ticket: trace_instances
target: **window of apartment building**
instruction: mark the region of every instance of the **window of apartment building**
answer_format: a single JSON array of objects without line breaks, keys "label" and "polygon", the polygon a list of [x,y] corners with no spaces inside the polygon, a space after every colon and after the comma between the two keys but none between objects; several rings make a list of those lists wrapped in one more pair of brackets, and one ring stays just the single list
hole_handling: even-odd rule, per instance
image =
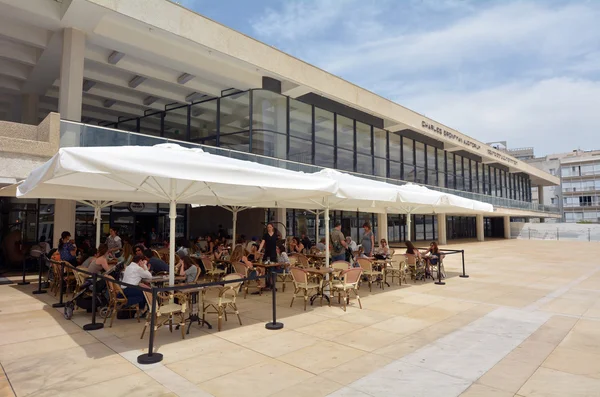
[{"label": "window of apartment building", "polygon": [[581,165],[580,167],[581,175],[584,176],[594,175],[595,171],[594,170],[594,166],[593,164],[590,164],[586,165]]},{"label": "window of apartment building", "polygon": [[582,206],[591,206],[592,204],[592,197],[590,196],[579,196],[579,205]]},{"label": "window of apartment building", "polygon": [[556,199],[557,198],[553,197],[551,199],[551,204],[554,205],[556,204]]},{"label": "window of apartment building", "polygon": [[556,169],[552,168],[550,170],[549,168],[549,173],[552,175],[556,175]]}]

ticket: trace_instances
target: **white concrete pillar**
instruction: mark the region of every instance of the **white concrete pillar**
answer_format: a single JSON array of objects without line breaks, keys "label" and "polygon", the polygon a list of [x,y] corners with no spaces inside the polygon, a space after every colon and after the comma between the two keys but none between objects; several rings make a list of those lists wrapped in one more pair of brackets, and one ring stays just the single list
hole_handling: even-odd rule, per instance
[{"label": "white concrete pillar", "polygon": [[447,225],[446,214],[437,214],[437,226],[438,244],[441,245],[446,245],[447,243]]},{"label": "white concrete pillar", "polygon": [[510,216],[505,216],[503,217],[504,229],[504,238],[506,239],[510,239],[511,237],[511,230],[510,228],[511,224],[510,220]]},{"label": "white concrete pillar", "polygon": [[282,239],[286,239],[287,231],[283,226],[284,225],[288,226],[287,223],[287,218],[286,214],[287,212],[285,208],[279,208],[275,209],[275,226],[278,231],[282,234]]},{"label": "white concrete pillar", "polygon": [[377,214],[377,218],[378,236],[376,236],[376,245],[380,245],[378,243],[381,239],[385,239],[388,243],[389,245],[388,232],[388,218],[387,214]]},{"label": "white concrete pillar", "polygon": [[[83,80],[85,47],[85,34],[78,30],[71,28],[66,28],[64,31],[60,75],[59,98],[59,111],[61,119],[76,121],[81,121]],[[80,130],[74,126],[72,131],[61,131],[61,147],[79,146],[80,142]]]},{"label": "white concrete pillar", "polygon": [[476,215],[476,228],[477,240],[480,241],[484,241],[484,219],[483,215]]},{"label": "white concrete pillar", "polygon": [[21,123],[33,125],[38,125],[39,123],[38,115],[39,111],[39,95],[35,94],[23,94],[21,97]]},{"label": "white concrete pillar", "polygon": [[54,222],[53,243],[53,247],[58,247],[58,243],[62,232],[68,230],[75,239],[75,228],[76,202],[72,200],[55,200]]}]

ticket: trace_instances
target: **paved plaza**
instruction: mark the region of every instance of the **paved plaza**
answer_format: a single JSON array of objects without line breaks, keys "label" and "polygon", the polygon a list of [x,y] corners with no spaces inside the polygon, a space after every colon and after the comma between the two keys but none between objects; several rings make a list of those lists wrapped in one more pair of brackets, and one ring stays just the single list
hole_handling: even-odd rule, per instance
[{"label": "paved plaza", "polygon": [[138,367],[136,357],[147,349],[148,336],[140,340],[143,324],[132,320],[115,320],[113,327],[87,333],[80,328],[91,320],[82,310],[70,321],[65,320],[60,310],[49,306],[57,301],[53,294],[31,295],[37,284],[18,286],[14,284],[0,286],[0,396],[183,396],[280,396],[284,397],[477,396],[600,396],[600,262],[597,258],[598,243],[509,240],[483,242],[457,242],[446,247],[466,250],[468,278],[459,278],[460,255],[447,256],[445,263],[448,278],[445,286],[419,282],[384,289],[361,287],[362,311],[354,300],[346,313],[335,301],[331,307],[314,305],[303,312],[301,299],[290,309],[291,283],[284,293],[277,293],[278,316],[286,328],[272,332],[263,326],[271,317],[271,293],[238,298],[243,327],[231,316],[221,333],[194,325],[184,341],[178,332],[159,329],[156,335],[156,346],[165,359],[159,364]]}]

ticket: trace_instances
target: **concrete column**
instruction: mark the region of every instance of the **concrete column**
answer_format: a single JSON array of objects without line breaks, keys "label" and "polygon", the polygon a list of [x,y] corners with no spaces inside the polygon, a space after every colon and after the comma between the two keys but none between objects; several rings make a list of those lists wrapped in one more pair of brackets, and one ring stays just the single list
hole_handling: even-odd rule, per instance
[{"label": "concrete column", "polygon": [[275,222],[276,222],[275,226],[278,231],[282,234],[282,238],[285,239],[287,231],[283,228],[282,224],[285,224],[287,227],[287,222],[286,209],[284,208],[278,208],[276,209],[275,210]]},{"label": "concrete column", "polygon": [[388,218],[387,214],[377,214],[378,236],[376,236],[376,245],[381,239],[385,239],[389,244],[388,233]]},{"label": "concrete column", "polygon": [[[64,29],[60,74],[59,99],[59,111],[61,119],[76,121],[81,121],[83,80],[85,47],[85,34],[78,30],[71,28]],[[61,131],[61,147],[79,146],[80,142],[80,133],[79,128],[75,128],[71,131]]]},{"label": "concrete column", "polygon": [[[539,185],[537,186],[538,194],[538,203],[542,205],[546,204],[544,198],[544,186]],[[544,218],[540,218],[540,223],[544,223],[545,221],[545,219]]]},{"label": "concrete column", "polygon": [[72,200],[55,200],[54,224],[53,241],[53,247],[57,247],[59,242],[61,233],[68,230],[75,239],[75,216],[76,202]]},{"label": "concrete column", "polygon": [[503,217],[504,229],[504,237],[505,239],[509,239],[511,238],[510,221],[510,216],[505,216]]},{"label": "concrete column", "polygon": [[484,219],[483,215],[476,215],[476,226],[477,240],[480,241],[484,241]]},{"label": "concrete column", "polygon": [[38,117],[39,109],[39,95],[35,94],[23,94],[21,98],[21,123],[33,125],[38,125],[39,123]]},{"label": "concrete column", "polygon": [[437,224],[438,244],[441,245],[446,245],[447,243],[447,225],[446,214],[438,214],[437,217]]}]

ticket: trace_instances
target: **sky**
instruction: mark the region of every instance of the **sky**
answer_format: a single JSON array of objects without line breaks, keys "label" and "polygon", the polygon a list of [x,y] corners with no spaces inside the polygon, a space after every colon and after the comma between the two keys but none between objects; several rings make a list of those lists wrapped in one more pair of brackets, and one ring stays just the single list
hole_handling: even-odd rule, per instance
[{"label": "sky", "polygon": [[248,35],[484,142],[507,141],[508,148],[533,147],[537,156],[580,149],[585,150],[600,149],[600,4],[600,0],[348,0],[180,0],[181,5]]}]

